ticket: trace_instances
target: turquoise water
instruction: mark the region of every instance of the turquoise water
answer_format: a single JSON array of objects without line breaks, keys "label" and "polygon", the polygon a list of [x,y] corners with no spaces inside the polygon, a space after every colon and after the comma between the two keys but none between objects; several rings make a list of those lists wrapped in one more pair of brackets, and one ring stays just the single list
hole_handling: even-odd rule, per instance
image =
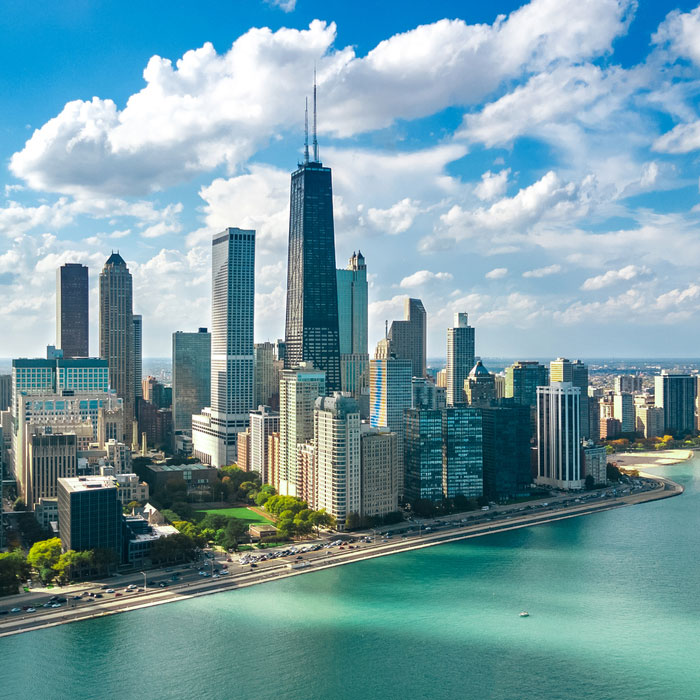
[{"label": "turquoise water", "polygon": [[[238,591],[0,639],[0,697],[53,699],[154,698],[277,699],[442,698],[641,700],[698,700],[700,690],[700,460],[660,470],[687,487],[682,497],[363,562]],[[523,608],[531,613],[530,619],[517,617]]]}]

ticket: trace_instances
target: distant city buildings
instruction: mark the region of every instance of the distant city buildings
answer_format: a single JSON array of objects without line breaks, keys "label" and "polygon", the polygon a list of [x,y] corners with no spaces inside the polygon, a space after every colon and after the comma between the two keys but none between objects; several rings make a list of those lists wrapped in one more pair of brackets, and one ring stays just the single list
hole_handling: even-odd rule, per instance
[{"label": "distant city buildings", "polygon": [[467,378],[464,382],[464,392],[467,402],[470,406],[486,406],[496,399],[496,393],[495,378],[483,365],[480,359],[473,367],[469,373]]}]

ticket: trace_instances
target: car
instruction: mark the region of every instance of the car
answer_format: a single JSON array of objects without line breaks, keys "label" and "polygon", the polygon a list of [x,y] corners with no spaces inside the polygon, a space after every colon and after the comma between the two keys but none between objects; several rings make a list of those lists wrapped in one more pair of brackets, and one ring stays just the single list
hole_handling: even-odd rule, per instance
[{"label": "car", "polygon": [[96,593],[95,595],[94,593],[94,598],[103,598],[103,594],[101,593]]},{"label": "car", "polygon": [[41,607],[47,608],[52,607],[53,603],[52,602],[48,602],[42,605],[44,606]]},{"label": "car", "polygon": [[211,577],[214,579],[218,579],[220,577],[219,574],[215,574]]},{"label": "car", "polygon": [[31,613],[36,612],[36,608],[32,607],[28,607],[26,610],[26,612]]},{"label": "car", "polygon": [[118,592],[116,593],[115,594],[115,598],[117,597],[121,597],[123,594],[119,592]]},{"label": "car", "polygon": [[17,607],[15,607],[10,610],[11,613],[19,613],[21,612],[21,608]]},{"label": "car", "polygon": [[61,606],[61,604],[57,602],[52,604],[51,603],[51,608],[60,608]]},{"label": "car", "polygon": [[115,590],[111,588],[104,589],[104,588],[102,589],[106,591],[104,592],[111,594],[115,593]]},{"label": "car", "polygon": [[71,597],[71,600],[81,600],[82,598],[82,596],[80,595],[76,595]]},{"label": "car", "polygon": [[220,575],[228,575],[229,573],[229,571],[227,570],[223,570]]}]

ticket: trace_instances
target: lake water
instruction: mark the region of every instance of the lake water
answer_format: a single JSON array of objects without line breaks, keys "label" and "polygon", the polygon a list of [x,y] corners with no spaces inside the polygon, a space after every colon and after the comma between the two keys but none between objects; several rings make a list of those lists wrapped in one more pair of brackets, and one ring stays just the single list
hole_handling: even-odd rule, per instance
[{"label": "lake water", "polygon": [[[445,698],[639,700],[698,700],[700,693],[700,458],[690,462],[658,470],[687,487],[684,496],[358,563],[245,589],[0,639],[0,697],[45,699],[140,698],[290,699]],[[519,618],[520,610],[529,610],[530,618]]]}]

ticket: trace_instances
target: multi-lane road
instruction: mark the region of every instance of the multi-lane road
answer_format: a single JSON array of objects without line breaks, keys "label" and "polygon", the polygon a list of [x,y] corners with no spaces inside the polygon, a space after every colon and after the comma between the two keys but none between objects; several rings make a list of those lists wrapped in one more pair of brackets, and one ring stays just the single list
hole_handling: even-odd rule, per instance
[{"label": "multi-lane road", "polygon": [[[45,591],[36,591],[0,600],[0,626],[0,636],[139,608],[252,585],[266,581],[398,552],[552,521],[679,494],[683,488],[668,480],[637,480],[638,486],[623,487],[623,491],[613,489],[576,496],[568,494],[517,505],[494,507],[486,511],[457,514],[433,520],[416,520],[349,536],[332,535],[327,539],[268,550],[246,553],[241,556],[209,551],[197,563],[149,571],[146,575],[137,573]],[[55,608],[42,606],[57,598],[66,600]],[[274,556],[279,551],[287,554]],[[34,612],[26,611],[33,606]]]}]

